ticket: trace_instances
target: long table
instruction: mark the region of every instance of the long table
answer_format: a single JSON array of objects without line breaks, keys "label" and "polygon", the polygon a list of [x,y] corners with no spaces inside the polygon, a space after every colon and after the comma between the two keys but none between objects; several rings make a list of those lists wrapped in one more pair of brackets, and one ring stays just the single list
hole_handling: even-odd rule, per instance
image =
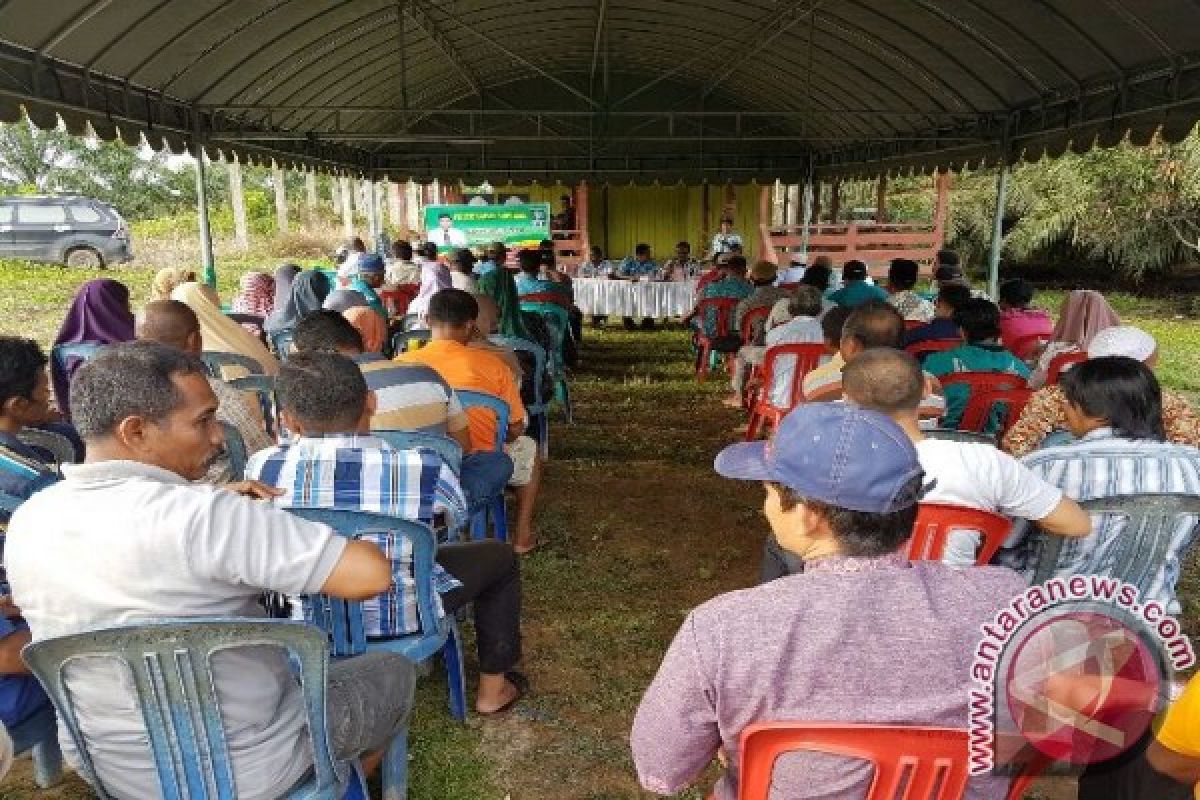
[{"label": "long table", "polygon": [[696,281],[660,282],[649,282],[595,278],[576,278],[573,282],[575,303],[584,314],[611,315],[635,317],[665,318],[685,315],[694,308],[696,300]]}]

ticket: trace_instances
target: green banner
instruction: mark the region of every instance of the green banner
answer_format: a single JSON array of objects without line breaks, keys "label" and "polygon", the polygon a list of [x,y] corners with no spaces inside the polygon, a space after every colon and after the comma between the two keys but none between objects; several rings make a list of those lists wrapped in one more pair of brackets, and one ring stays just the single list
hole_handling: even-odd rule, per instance
[{"label": "green banner", "polygon": [[429,205],[425,207],[425,224],[427,241],[435,242],[440,252],[460,248],[481,248],[495,241],[503,241],[510,249],[537,248],[541,241],[550,238],[550,205],[546,203],[505,205]]}]

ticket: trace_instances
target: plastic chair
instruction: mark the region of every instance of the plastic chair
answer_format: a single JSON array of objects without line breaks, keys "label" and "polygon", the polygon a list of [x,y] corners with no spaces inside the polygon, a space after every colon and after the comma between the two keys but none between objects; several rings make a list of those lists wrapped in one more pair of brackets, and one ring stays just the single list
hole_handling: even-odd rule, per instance
[{"label": "plastic chair", "polygon": [[[730,334],[732,316],[740,300],[736,298],[710,298],[699,301],[695,318],[698,328],[694,338],[699,352],[696,367],[696,380],[703,383],[711,369],[714,356],[713,345],[716,340]],[[715,316],[714,332],[711,336],[706,333],[708,314],[711,310]]]},{"label": "plastic chair", "polygon": [[276,436],[277,424],[277,401],[275,391],[275,377],[266,375],[249,375],[229,380],[225,382],[231,387],[240,391],[251,392],[256,395],[262,412],[267,434]]},{"label": "plastic chair", "polygon": [[[972,390],[960,422],[960,428],[967,431],[983,432],[989,421],[998,417],[1000,422],[997,438],[1002,438],[1019,417],[1032,396],[1033,390],[1027,387],[1013,387],[1006,389],[992,389],[981,391]],[[1000,413],[998,406],[1007,406],[1004,412]]]},{"label": "plastic chair", "polygon": [[418,349],[432,341],[430,329],[414,329],[412,330],[401,330],[393,334],[391,342],[392,352],[396,354]]},{"label": "plastic chair", "polygon": [[35,782],[38,787],[44,789],[50,788],[61,781],[63,773],[61,752],[57,736],[57,720],[53,707],[47,707],[9,730],[9,734],[13,743],[14,756],[31,751],[34,768]]},{"label": "plastic chair", "polygon": [[[97,355],[105,345],[89,342],[55,345],[51,350],[51,360],[55,369],[65,374],[70,363],[70,359],[76,359],[82,362],[86,362]],[[60,409],[65,413],[66,409]]]},{"label": "plastic chair", "polygon": [[77,452],[75,443],[65,434],[52,429],[41,427],[27,427],[21,429],[17,434],[18,440],[30,447],[42,450],[51,455],[56,465],[77,463],[81,458],[81,454]]},{"label": "plastic chair", "polygon": [[390,318],[406,314],[408,307],[419,291],[419,284],[407,284],[387,289],[376,290]]},{"label": "plastic chair", "polygon": [[215,351],[204,351],[200,357],[208,369],[211,376],[221,380],[223,368],[237,368],[244,369],[249,375],[264,375],[265,371],[261,363],[256,359],[241,354]]},{"label": "plastic chair", "polygon": [[324,800],[339,797],[367,799],[366,788],[355,763],[334,763],[327,736],[325,706],[328,653],[325,635],[311,626],[280,621],[202,618],[105,629],[42,641],[25,646],[23,657],[48,694],[79,753],[82,772],[102,800],[112,798],[96,776],[92,758],[81,733],[66,671],[75,660],[97,657],[120,661],[128,671],[146,729],[164,798],[236,799],[234,776],[210,666],[213,654],[236,647],[269,646],[286,649],[302,685],[313,758],[313,779],[286,795],[293,800]]},{"label": "plastic chair", "polygon": [[225,441],[225,452],[229,462],[231,473],[235,480],[240,480],[244,475],[248,456],[244,440],[237,428],[229,423],[221,422],[224,431]]},{"label": "plastic chair", "polygon": [[[968,400],[959,424],[960,428],[981,432],[985,432],[991,418],[984,412],[982,421],[975,427],[966,425],[966,411],[972,398],[984,393],[1027,388],[1027,382],[1024,377],[1011,373],[988,371],[960,371],[937,376],[944,389],[956,385],[966,386],[968,394]],[[995,420],[997,428],[1001,422]],[[987,409],[991,409],[990,404]]]},{"label": "plastic chair", "polygon": [[256,329],[256,334],[263,344],[267,345],[267,334],[265,328],[265,317],[255,314],[236,312],[225,312],[225,316],[244,327],[249,326]]},{"label": "plastic chair", "polygon": [[[1145,596],[1166,559],[1175,530],[1182,517],[1195,516],[1200,525],[1200,498],[1191,495],[1164,493],[1149,493],[1080,501],[1079,505],[1093,517],[1119,516],[1127,519],[1124,529],[1102,548],[1104,561],[1083,565],[1076,573],[1115,577],[1135,586]],[[1057,573],[1058,561],[1067,539],[1057,536],[1043,536],[1032,585],[1043,583]],[[1097,535],[1098,526],[1094,524],[1092,536]]]},{"label": "plastic chair", "polygon": [[[507,403],[498,397],[485,393],[458,389],[456,392],[464,409],[477,408],[485,408],[495,415],[496,431],[495,449],[500,452],[504,451],[506,433],[509,426],[510,409]],[[486,539],[489,521],[496,538],[501,541],[508,541],[505,493],[501,492],[482,509],[473,515],[470,524],[472,539]]]},{"label": "plastic chair", "polygon": [[768,800],[774,763],[784,753],[800,750],[843,756],[870,761],[874,768],[874,776],[865,800],[893,800],[899,796],[909,800],[957,800],[963,796],[968,778],[968,733],[964,730],[934,727],[867,725],[828,723],[793,723],[770,722],[750,725],[741,733],[739,800]]},{"label": "plastic chair", "polygon": [[946,504],[920,503],[912,535],[907,546],[907,555],[910,560],[929,560],[938,561],[943,558],[946,542],[952,531],[963,530],[980,534],[982,541],[976,557],[976,565],[980,566],[988,564],[1002,545],[1012,528],[1011,520],[1001,515],[981,510]]},{"label": "plastic chair", "polygon": [[1047,369],[1047,374],[1046,385],[1055,385],[1059,382],[1062,373],[1069,369],[1072,365],[1088,360],[1087,354],[1082,352],[1065,352],[1057,355],[1050,362]]},{"label": "plastic chair", "polygon": [[271,348],[276,356],[281,362],[286,361],[291,352],[294,333],[293,329],[285,329],[276,332],[270,335]]},{"label": "plastic chair", "polygon": [[539,449],[543,458],[549,458],[548,399],[542,396],[542,388],[548,363],[547,352],[537,344],[519,337],[493,335],[488,337],[490,342],[510,348],[515,351],[529,354],[534,360],[535,366],[532,378],[534,402],[525,404],[533,434],[539,445]]},{"label": "plastic chair", "polygon": [[[328,636],[331,655],[336,657],[359,655],[370,650],[381,650],[397,653],[416,663],[425,661],[441,652],[447,671],[450,713],[460,722],[466,719],[466,698],[461,639],[454,616],[441,613],[432,575],[437,546],[436,535],[430,527],[422,523],[371,512],[292,507],[288,511],[306,520],[327,525],[344,537],[354,539],[368,532],[382,532],[411,544],[418,628],[416,633],[384,639],[366,639],[361,603],[320,595],[305,597],[306,610],[314,622]],[[384,776],[386,798],[393,797],[390,786],[403,778],[403,774],[388,776],[397,769],[407,769],[404,761],[393,762],[393,754],[390,748]]]},{"label": "plastic chair", "polygon": [[1023,335],[1013,340],[1012,345],[1009,349],[1012,354],[1020,359],[1027,360],[1040,351],[1051,338],[1051,334],[1041,333]]},{"label": "plastic chair", "polygon": [[[807,373],[819,365],[821,358],[827,355],[824,345],[816,343],[774,345],[767,350],[764,358],[762,384],[756,391],[756,396],[751,403],[751,412],[746,435],[747,442],[757,440],[766,424],[772,429],[776,428],[783,417],[802,401],[802,384]],[[783,357],[794,358],[793,376],[788,391],[788,406],[784,407],[774,405],[771,397],[775,382],[775,372],[778,360]]]},{"label": "plastic chair", "polygon": [[943,352],[955,349],[963,345],[962,339],[934,339],[917,342],[906,346],[905,350],[921,362],[928,354],[936,352]]},{"label": "plastic chair", "polygon": [[764,333],[761,329],[765,327],[767,317],[770,315],[771,308],[764,306],[751,309],[744,314],[741,321],[740,332],[743,345],[753,345],[755,342],[754,332],[756,323],[761,323],[759,327],[760,333]]},{"label": "plastic chair", "polygon": [[371,434],[382,439],[395,449],[399,450],[418,449],[427,449],[436,452],[456,474],[460,474],[463,454],[458,442],[444,435],[419,431],[397,430],[372,430]]},{"label": "plastic chair", "polygon": [[564,292],[563,293],[548,291],[521,295],[519,299],[521,305],[530,304],[550,304],[561,308],[566,311],[571,304],[569,295]]},{"label": "plastic chair", "polygon": [[926,323],[919,320],[904,320],[904,327],[906,332],[915,330],[923,327]]},{"label": "plastic chair", "polygon": [[940,428],[921,431],[926,437],[935,439],[995,445],[996,441],[995,437],[986,434],[963,430]]}]

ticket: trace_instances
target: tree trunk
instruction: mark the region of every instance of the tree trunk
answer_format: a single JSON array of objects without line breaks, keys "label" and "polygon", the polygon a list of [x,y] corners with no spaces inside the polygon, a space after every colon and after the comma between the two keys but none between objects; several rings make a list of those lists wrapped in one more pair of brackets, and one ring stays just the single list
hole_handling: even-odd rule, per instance
[{"label": "tree trunk", "polygon": [[279,233],[286,233],[288,229],[288,209],[286,192],[285,171],[273,162],[272,169],[272,183],[274,184],[277,225]]},{"label": "tree trunk", "polygon": [[242,251],[249,248],[248,231],[241,164],[235,157],[231,157],[227,164],[230,191],[235,231],[235,242]]},{"label": "tree trunk", "polygon": [[318,202],[317,182],[316,173],[310,170],[305,173],[305,188],[306,208],[309,224],[315,222],[316,218]]},{"label": "tree trunk", "polygon": [[353,200],[353,193],[351,179],[347,176],[340,176],[339,178],[343,224],[344,236],[348,239],[354,237]]}]

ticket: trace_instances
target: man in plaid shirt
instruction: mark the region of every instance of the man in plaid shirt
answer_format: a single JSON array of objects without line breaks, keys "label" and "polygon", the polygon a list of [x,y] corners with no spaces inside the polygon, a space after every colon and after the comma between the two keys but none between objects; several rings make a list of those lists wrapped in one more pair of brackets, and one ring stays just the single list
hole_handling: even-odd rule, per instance
[{"label": "man in plaid shirt", "polygon": [[[295,353],[278,375],[277,387],[284,426],[298,436],[292,442],[257,453],[246,467],[248,476],[285,491],[273,502],[282,507],[303,507],[375,512],[458,530],[467,518],[466,502],[456,474],[431,450],[396,450],[369,432],[376,402],[355,362],[337,353]],[[511,546],[497,540],[439,545],[434,573],[435,586],[448,613],[473,603],[481,677],[476,709],[482,714],[496,713],[511,708],[527,688],[527,680],[514,669],[520,658],[520,570]],[[417,630],[417,622],[411,548],[383,538],[377,542],[394,564],[393,590],[363,604],[367,637],[403,636]]]}]

